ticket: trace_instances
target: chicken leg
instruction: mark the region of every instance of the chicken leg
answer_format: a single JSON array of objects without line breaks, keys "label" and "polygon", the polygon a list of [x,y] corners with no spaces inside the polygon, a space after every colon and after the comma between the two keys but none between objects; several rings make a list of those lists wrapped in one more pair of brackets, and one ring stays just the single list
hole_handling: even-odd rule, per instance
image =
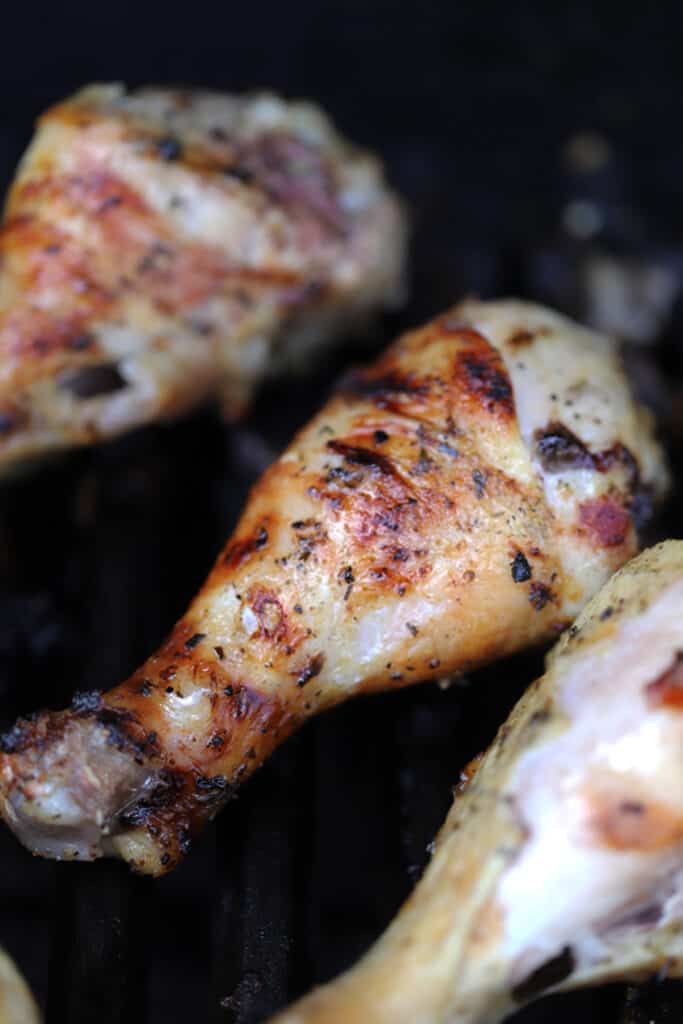
[{"label": "chicken leg", "polygon": [[341,140],[323,113],[310,104],[287,102],[268,94],[237,97],[191,90],[145,89],[128,93],[119,85],[88,87],[44,114],[9,194],[0,242],[0,474],[48,452],[112,438],[136,426],[179,413],[204,400],[219,397],[229,416],[240,412],[263,377],[362,321],[373,311],[399,298],[405,259],[405,216],[374,158]]},{"label": "chicken leg", "polygon": [[400,339],[370,368],[353,374],[256,485],[234,533],[203,587],[162,647],[127,681],[107,693],[78,694],[71,709],[22,720],[4,737],[0,759],[0,789],[4,818],[31,850],[53,857],[90,859],[107,853],[122,857],[140,871],[159,874],[177,863],[200,828],[280,742],[310,716],[353,696],[439,678],[556,637],[597,589],[638,548],[635,524],[667,487],[666,472],[646,414],[635,405],[610,342],[547,310],[515,301],[468,302]]},{"label": "chicken leg", "polygon": [[548,658],[547,674],[530,687],[481,760],[470,767],[435,845],[435,855],[415,891],[382,938],[356,967],[277,1017],[276,1024],[471,1024],[492,1024],[543,992],[617,980],[639,980],[664,967],[673,977],[683,970],[683,542],[670,541],[648,550],[619,571],[585,609]]}]

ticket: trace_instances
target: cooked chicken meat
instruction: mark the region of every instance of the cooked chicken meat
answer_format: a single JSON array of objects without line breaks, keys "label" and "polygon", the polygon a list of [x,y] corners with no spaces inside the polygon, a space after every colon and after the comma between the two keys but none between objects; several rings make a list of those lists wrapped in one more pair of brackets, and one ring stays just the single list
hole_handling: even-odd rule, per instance
[{"label": "cooked chicken meat", "polygon": [[484,303],[470,301],[400,339],[370,368],[354,373],[256,485],[236,529],[202,589],[163,646],[129,680],[106,694],[79,694],[70,710],[21,720],[4,739],[0,778],[4,816],[29,849],[53,857],[91,858],[116,854],[143,872],[160,873],[177,863],[199,829],[282,740],[310,716],[357,694],[395,688],[457,672],[556,636],[638,544],[634,522],[666,488],[667,476],[646,415],[634,404],[610,342],[543,308],[515,301]]},{"label": "cooked chicken meat", "polygon": [[0,949],[0,1024],[40,1024],[41,1017],[32,995],[24,979],[7,953]]},{"label": "cooked chicken meat", "polygon": [[499,1022],[516,1008],[544,992],[615,980],[642,979],[664,967],[670,975],[683,974],[683,542],[672,540],[645,552],[617,573],[585,609],[548,658],[547,673],[528,690],[479,763],[472,766],[437,839],[434,856],[420,883],[391,926],[358,966],[276,1018],[279,1024],[466,1024]]},{"label": "cooked chicken meat", "polygon": [[90,86],[44,114],[10,192],[0,241],[0,473],[27,457],[110,438],[138,425],[175,414],[207,398],[218,397],[229,415],[239,413],[262,377],[358,323],[399,296],[405,256],[405,219],[398,200],[385,184],[377,159],[341,140],[323,113],[310,104],[284,101],[270,94],[237,97],[188,90],[146,89],[128,93],[119,85]]}]

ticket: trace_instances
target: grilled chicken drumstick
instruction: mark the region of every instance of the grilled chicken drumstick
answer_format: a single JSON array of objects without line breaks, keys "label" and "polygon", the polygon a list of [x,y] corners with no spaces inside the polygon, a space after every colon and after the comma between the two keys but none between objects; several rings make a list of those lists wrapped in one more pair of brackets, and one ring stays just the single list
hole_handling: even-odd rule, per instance
[{"label": "grilled chicken drumstick", "polygon": [[399,203],[386,186],[377,160],[340,139],[323,113],[309,104],[283,101],[271,95],[232,96],[188,90],[145,89],[130,93],[112,85],[88,87],[44,114],[9,195],[0,242],[0,474],[26,457],[109,438],[140,424],[174,414],[209,397],[219,396],[228,414],[238,413],[265,374],[345,329],[398,296],[405,255],[405,223]]},{"label": "grilled chicken drumstick", "polygon": [[472,768],[437,839],[434,857],[415,891],[382,938],[355,968],[277,1017],[277,1024],[492,1024],[542,992],[623,979],[639,980],[665,967],[670,975],[683,974],[683,542],[672,540],[647,551],[617,573],[584,610],[549,657],[546,675],[527,691],[481,761]]},{"label": "grilled chicken drumstick", "polygon": [[200,827],[277,745],[309,716],[357,694],[399,687],[452,673],[553,637],[637,546],[634,521],[666,487],[666,473],[646,416],[633,402],[610,342],[543,308],[512,301],[483,303],[471,301],[398,340],[372,367],[348,377],[340,390],[256,484],[234,534],[199,593],[164,645],[128,681],[105,694],[79,694],[70,710],[21,721],[4,737],[0,784],[4,817],[29,849],[49,856],[89,859],[105,854],[120,855],[140,871],[158,874],[177,862]]}]

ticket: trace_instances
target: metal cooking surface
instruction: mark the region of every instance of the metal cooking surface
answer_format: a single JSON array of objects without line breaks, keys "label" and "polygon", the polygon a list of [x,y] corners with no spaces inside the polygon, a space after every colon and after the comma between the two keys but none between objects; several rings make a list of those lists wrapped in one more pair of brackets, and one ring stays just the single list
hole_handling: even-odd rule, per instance
[{"label": "metal cooking surface", "polygon": [[[394,181],[411,200],[416,228],[412,299],[401,315],[388,318],[363,342],[348,343],[309,379],[273,384],[263,392],[246,424],[226,429],[208,410],[173,426],[150,429],[103,449],[76,455],[0,492],[0,694],[3,725],[36,706],[61,706],[76,689],[105,688],[120,680],[160,641],[205,575],[259,470],[321,402],[339,371],[352,361],[367,358],[402,328],[435,313],[468,291],[487,296],[514,293],[550,302],[578,316],[596,313],[594,259],[599,252],[616,257],[630,295],[644,284],[632,260],[665,269],[656,298],[664,306],[655,349],[632,349],[638,384],[663,409],[676,478],[681,478],[683,309],[663,285],[683,274],[683,227],[676,197],[683,175],[683,154],[659,135],[656,112],[675,89],[638,80],[628,95],[612,92],[606,114],[608,159],[596,163],[596,148],[568,141],[585,123],[602,70],[598,56],[582,78],[571,62],[593,30],[570,11],[557,31],[575,90],[553,93],[555,120],[544,120],[537,82],[514,71],[516,55],[535,60],[549,38],[506,12],[496,76],[484,65],[489,37],[460,14],[402,22],[394,63],[407,62],[415,47],[443,62],[400,86],[372,64],[384,45],[385,19],[365,18],[365,3],[331,4],[349,33],[331,51],[308,46],[313,29],[276,22],[286,44],[269,67],[269,82],[289,92],[314,94],[337,114],[348,133],[382,149]],[[119,863],[53,864],[32,858],[0,828],[0,941],[15,956],[46,1012],[47,1024],[153,1023],[190,1019],[211,1024],[258,1024],[284,1003],[349,965],[384,928],[418,877],[462,766],[486,744],[524,687],[541,671],[542,655],[537,653],[488,668],[446,691],[432,685],[347,705],[313,722],[285,745],[241,792],[173,875],[157,881],[134,878]],[[683,1021],[683,985],[659,981],[636,990],[618,986],[547,1000],[516,1016],[515,1024],[644,1024]],[[76,82],[60,80],[3,97],[0,171],[7,182],[36,112],[94,70],[81,61]],[[226,80],[224,53],[200,73],[192,61],[193,43],[168,77],[204,80],[224,88],[250,86],[253,48],[236,57],[234,80]],[[160,43],[151,55],[132,40],[129,77],[140,82],[168,63]],[[652,537],[680,535],[681,493],[674,497]],[[630,75],[639,62],[641,31],[635,24],[621,62]],[[359,54],[355,87],[339,90],[345,50]],[[469,45],[462,67],[445,63],[458,32]],[[671,407],[649,362],[651,352],[677,399]],[[111,54],[96,68],[99,79],[123,75]],[[115,24],[111,44],[123,50],[123,28]],[[247,24],[262,14],[256,6],[243,12]],[[628,144],[636,117],[639,145]],[[470,90],[458,107],[458,89]]]}]

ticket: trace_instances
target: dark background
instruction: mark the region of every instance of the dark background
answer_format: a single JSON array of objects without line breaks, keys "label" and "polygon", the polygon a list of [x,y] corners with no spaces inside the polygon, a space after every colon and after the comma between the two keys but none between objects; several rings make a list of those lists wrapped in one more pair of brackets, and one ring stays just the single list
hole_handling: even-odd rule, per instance
[{"label": "dark background", "polygon": [[[4,13],[0,87],[0,180],[8,184],[38,112],[87,81],[179,82],[233,90],[262,86],[319,101],[349,136],[382,152],[393,181],[409,201],[414,223],[412,290],[406,310],[387,318],[362,343],[349,339],[312,380],[265,388],[245,425],[226,429],[208,410],[174,426],[148,429],[98,451],[82,452],[0,492],[0,692],[4,721],[37,706],[65,703],[75,688],[107,687],[117,681],[156,645],[204,576],[235,518],[252,478],[318,404],[346,362],[368,356],[396,330],[441,310],[465,292],[514,293],[547,300],[583,318],[595,315],[587,268],[595,254],[608,254],[625,275],[662,267],[676,283],[683,267],[681,14],[679,4],[376,3],[350,0],[330,3],[114,4],[25,5]],[[309,726],[266,766],[173,876],[157,882],[131,878],[119,864],[55,865],[31,859],[4,832],[0,836],[0,940],[17,957],[52,1022],[204,1020],[229,1024],[255,1024],[279,1005],[346,966],[376,937],[411,889],[462,765],[487,742],[513,701],[542,665],[538,654],[484,671],[445,692],[431,686],[346,707]],[[675,466],[680,466],[680,307],[674,288],[661,305],[658,330],[632,332],[629,360],[661,417]],[[627,997],[620,987],[572,997],[526,1012],[525,1021],[681,1020],[683,1007],[674,985],[658,985]],[[573,230],[566,212],[576,200],[588,201],[599,220],[589,233]],[[597,166],[576,157],[576,138],[589,134],[603,151]],[[681,534],[676,500],[660,522],[659,534]]]}]

